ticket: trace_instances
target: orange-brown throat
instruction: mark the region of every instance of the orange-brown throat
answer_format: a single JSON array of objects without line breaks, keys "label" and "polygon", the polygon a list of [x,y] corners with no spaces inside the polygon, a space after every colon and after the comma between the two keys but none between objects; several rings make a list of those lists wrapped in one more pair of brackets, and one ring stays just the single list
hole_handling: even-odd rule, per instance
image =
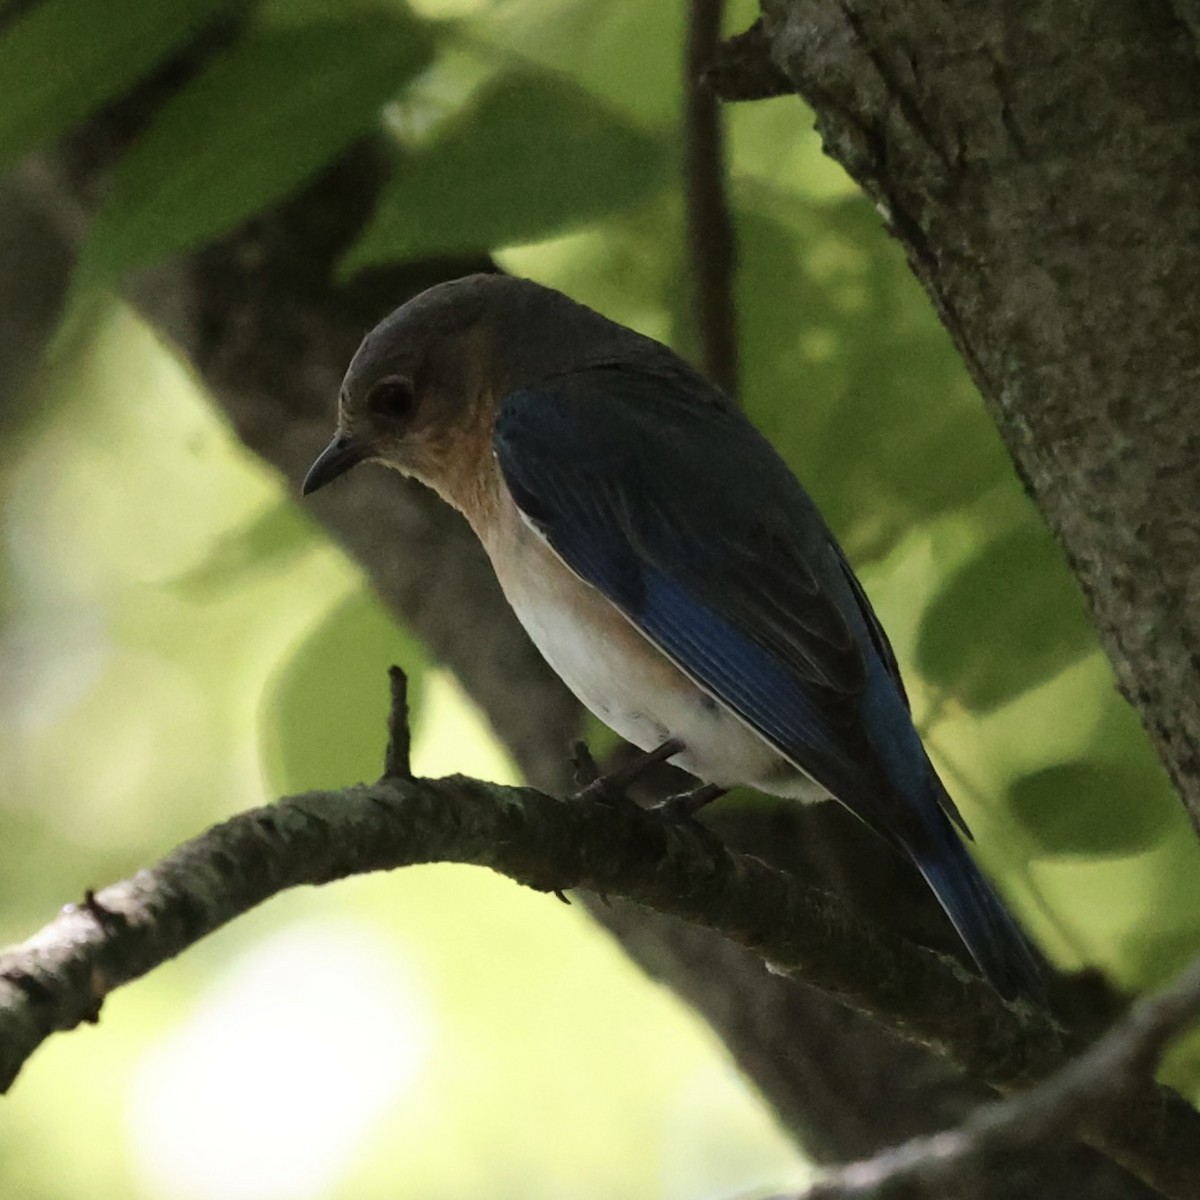
[{"label": "orange-brown throat", "polygon": [[[420,473],[441,497],[464,514],[479,536],[498,514],[503,486],[493,447],[493,429],[499,398],[484,379],[482,370],[476,369],[462,383],[465,399],[459,401],[456,418],[424,436],[421,449],[422,469]],[[482,356],[471,355],[468,361],[479,365]]]}]

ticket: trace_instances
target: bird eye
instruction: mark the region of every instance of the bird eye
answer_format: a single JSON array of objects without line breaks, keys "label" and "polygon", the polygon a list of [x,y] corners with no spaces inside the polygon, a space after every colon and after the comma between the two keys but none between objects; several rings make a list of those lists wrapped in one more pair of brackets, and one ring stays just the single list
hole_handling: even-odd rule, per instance
[{"label": "bird eye", "polygon": [[372,388],[368,396],[367,405],[372,413],[395,420],[404,420],[410,416],[415,405],[415,397],[411,382],[405,378],[397,376],[389,376],[378,381]]}]

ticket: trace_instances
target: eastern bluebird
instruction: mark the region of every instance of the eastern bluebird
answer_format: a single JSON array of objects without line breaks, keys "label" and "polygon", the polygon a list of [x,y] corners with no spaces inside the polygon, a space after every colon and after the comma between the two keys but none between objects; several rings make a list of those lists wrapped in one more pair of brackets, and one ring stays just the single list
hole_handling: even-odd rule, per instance
[{"label": "eastern bluebird", "polygon": [[502,589],[533,642],[582,703],[626,740],[647,751],[673,738],[683,746],[670,760],[710,785],[749,785],[786,798],[834,796],[917,865],[987,979],[1005,996],[1041,994],[1039,958],[978,870],[953,827],[969,833],[918,739],[890,644],[843,553],[810,498],[773,448],[723,394],[668,348],[533,282],[498,275],[476,275],[430,288],[389,315],[362,342],[342,383],[336,436],[313,464],[302,487],[309,494],[362,461],[375,460],[420,479],[465,515],[489,555]]}]

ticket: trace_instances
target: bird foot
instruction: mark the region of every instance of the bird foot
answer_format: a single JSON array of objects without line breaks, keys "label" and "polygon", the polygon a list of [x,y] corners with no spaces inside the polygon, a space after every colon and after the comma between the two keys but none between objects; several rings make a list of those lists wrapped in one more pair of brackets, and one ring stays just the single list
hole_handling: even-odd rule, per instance
[{"label": "bird foot", "polygon": [[576,782],[580,787],[573,797],[578,800],[598,801],[610,804],[628,803],[626,788],[654,766],[672,757],[685,747],[678,738],[669,738],[656,748],[642,753],[628,763],[605,774],[601,774],[587,746],[581,741],[575,743],[573,760]]},{"label": "bird foot", "polygon": [[656,812],[671,820],[692,820],[706,806],[727,793],[729,789],[715,784],[706,784],[687,792],[669,796],[651,806],[651,810]]}]

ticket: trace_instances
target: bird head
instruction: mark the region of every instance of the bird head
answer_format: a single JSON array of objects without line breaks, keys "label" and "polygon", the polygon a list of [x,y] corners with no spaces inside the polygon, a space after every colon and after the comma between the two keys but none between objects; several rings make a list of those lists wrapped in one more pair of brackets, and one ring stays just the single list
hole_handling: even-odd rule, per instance
[{"label": "bird head", "polygon": [[491,397],[488,307],[495,276],[473,276],[430,288],[393,312],[366,336],[353,358],[340,388],[335,437],[313,463],[301,487],[308,495],[362,462],[375,461],[418,478],[437,489],[443,475],[480,423]]},{"label": "bird head", "polygon": [[303,483],[303,494],[310,494],[363,461],[377,461],[421,480],[455,505],[464,509],[464,493],[492,471],[492,429],[499,403],[512,392],[598,365],[635,361],[663,362],[677,372],[681,364],[663,346],[612,322],[562,294],[527,280],[496,274],[478,274],[431,287],[395,310],[368,334],[353,357],[340,390],[336,436],[313,463]]}]

